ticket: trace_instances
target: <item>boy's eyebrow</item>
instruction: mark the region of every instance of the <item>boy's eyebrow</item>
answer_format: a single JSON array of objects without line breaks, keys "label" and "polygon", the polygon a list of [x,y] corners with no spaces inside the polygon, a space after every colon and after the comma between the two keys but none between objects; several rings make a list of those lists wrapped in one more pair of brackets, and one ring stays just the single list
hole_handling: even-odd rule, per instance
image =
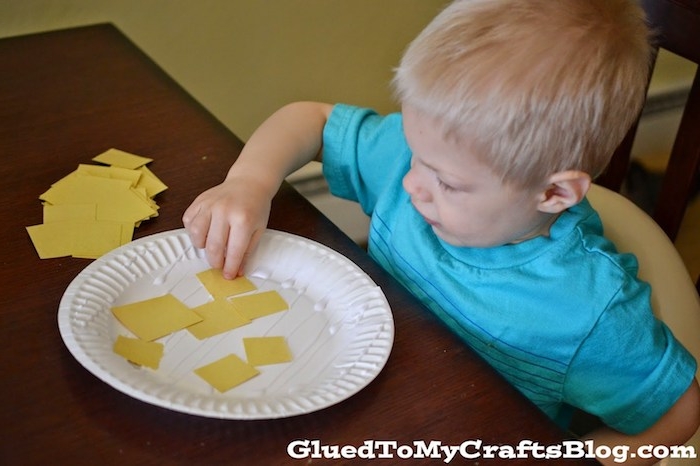
[{"label": "boy's eyebrow", "polygon": [[421,164],[433,171],[437,173],[439,172],[438,169],[424,160],[419,158]]},{"label": "boy's eyebrow", "polygon": [[[416,157],[422,165],[426,167],[432,171],[438,174],[442,173],[437,168],[420,157]],[[415,153],[414,156],[415,158]]]}]

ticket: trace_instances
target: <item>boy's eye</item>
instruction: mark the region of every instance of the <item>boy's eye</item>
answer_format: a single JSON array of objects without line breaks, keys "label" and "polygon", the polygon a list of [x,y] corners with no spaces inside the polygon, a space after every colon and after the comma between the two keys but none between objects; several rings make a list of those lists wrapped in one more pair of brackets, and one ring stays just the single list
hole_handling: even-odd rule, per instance
[{"label": "boy's eye", "polygon": [[440,188],[445,191],[454,191],[457,189],[447,184],[440,179],[438,177],[437,181]]}]

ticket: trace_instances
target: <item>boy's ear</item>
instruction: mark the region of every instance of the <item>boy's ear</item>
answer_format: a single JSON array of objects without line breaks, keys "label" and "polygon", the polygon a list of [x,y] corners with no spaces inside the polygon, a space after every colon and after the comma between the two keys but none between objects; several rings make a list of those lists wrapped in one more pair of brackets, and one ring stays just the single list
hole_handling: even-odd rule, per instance
[{"label": "boy's ear", "polygon": [[592,181],[590,175],[584,172],[575,170],[570,170],[556,173],[550,176],[547,187],[540,195],[540,201],[538,205],[538,210],[545,213],[557,214],[579,203],[586,195],[590,187]]}]

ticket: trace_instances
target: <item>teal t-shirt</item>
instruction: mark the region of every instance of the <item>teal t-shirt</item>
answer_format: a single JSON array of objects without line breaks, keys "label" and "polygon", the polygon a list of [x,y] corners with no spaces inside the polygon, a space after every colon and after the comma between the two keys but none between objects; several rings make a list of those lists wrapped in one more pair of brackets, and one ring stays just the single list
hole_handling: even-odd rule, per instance
[{"label": "teal t-shirt", "polygon": [[633,255],[617,253],[613,245],[603,237],[599,217],[586,200],[563,213],[552,226],[549,237],[540,236],[521,243],[490,248],[454,247],[439,239],[413,207],[401,181],[409,169],[411,153],[403,135],[401,114],[380,116],[370,110],[336,104],[324,130],[323,169],[333,195],[359,202],[365,212],[371,216],[368,253],[509,381],[563,427],[568,423],[572,406],[599,416],[608,426],[628,434],[638,433],[655,423],[689,387],[696,371],[696,361],[675,339],[667,327],[653,316],[649,302],[650,287],[636,278],[637,262]]}]

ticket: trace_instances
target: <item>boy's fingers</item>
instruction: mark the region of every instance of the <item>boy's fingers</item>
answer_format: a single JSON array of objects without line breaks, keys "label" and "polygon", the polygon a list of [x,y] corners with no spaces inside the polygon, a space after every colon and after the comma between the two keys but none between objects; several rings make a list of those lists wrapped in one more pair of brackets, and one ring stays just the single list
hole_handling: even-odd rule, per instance
[{"label": "boy's fingers", "polygon": [[241,259],[240,264],[238,268],[237,275],[243,275],[245,267],[250,257],[254,252],[265,229],[255,231],[251,238],[247,247]]},{"label": "boy's fingers", "polygon": [[195,205],[195,203],[192,203],[184,212],[182,217],[182,221],[186,228],[190,223],[191,223],[193,219],[197,214],[199,210],[198,206]]},{"label": "boy's fingers", "polygon": [[239,275],[242,271],[244,258],[250,245],[250,239],[247,235],[243,234],[241,230],[231,230],[227,237],[228,239],[225,252],[225,257],[223,263],[222,273],[225,279],[232,279]]},{"label": "boy's fingers", "polygon": [[204,247],[208,262],[213,268],[220,269],[224,266],[225,259],[225,255],[229,246],[228,243],[230,231],[228,223],[217,220],[217,217],[212,217],[206,238]]},{"label": "boy's fingers", "polygon": [[205,247],[206,241],[208,234],[210,218],[206,215],[205,211],[202,211],[193,205],[188,208],[183,216],[183,224],[194,246],[201,249]]}]

